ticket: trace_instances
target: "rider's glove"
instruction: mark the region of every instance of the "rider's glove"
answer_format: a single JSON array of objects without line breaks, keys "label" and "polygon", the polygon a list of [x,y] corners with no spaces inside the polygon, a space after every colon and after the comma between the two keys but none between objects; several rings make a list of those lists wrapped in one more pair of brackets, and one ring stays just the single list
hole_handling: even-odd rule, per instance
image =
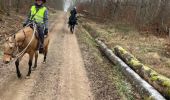
[{"label": "rider's glove", "polygon": [[28,24],[24,23],[23,26],[24,27]]}]

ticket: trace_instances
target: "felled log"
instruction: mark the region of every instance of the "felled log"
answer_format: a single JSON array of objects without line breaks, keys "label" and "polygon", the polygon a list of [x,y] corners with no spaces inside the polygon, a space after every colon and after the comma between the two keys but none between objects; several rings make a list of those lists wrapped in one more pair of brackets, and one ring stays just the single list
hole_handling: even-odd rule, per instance
[{"label": "felled log", "polygon": [[156,89],[164,96],[169,99],[170,99],[170,79],[158,73],[152,69],[148,67],[143,64],[138,60],[131,54],[121,47],[120,46],[116,46],[114,49],[116,55],[119,57],[127,64],[136,72],[148,82]]},{"label": "felled log", "polygon": [[126,77],[127,75],[127,77],[134,85],[142,96],[150,99],[151,100],[165,100],[165,98],[156,90],[149,84],[144,80],[135,72],[126,64],[118,57],[111,51],[113,50],[108,49],[108,47],[102,42],[100,40],[96,40],[96,41],[99,46],[101,50],[111,62],[115,64],[120,67],[121,70]]}]

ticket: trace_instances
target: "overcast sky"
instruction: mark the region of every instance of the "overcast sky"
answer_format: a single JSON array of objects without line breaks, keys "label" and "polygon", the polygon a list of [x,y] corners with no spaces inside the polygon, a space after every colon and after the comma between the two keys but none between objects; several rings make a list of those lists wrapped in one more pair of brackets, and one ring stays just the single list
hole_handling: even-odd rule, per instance
[{"label": "overcast sky", "polygon": [[64,10],[66,13],[68,9],[73,3],[73,1],[71,0],[65,0],[64,6]]}]

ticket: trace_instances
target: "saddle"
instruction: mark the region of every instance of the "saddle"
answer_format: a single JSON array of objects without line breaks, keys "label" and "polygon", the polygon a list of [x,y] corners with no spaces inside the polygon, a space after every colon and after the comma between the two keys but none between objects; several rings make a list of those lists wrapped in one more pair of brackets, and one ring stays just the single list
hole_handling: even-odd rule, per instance
[{"label": "saddle", "polygon": [[[41,43],[41,42],[38,31],[37,27],[35,31],[35,36],[38,41],[37,49],[38,51]],[[34,30],[33,24],[30,24],[29,27]],[[44,41],[48,36],[49,35],[44,35]]]},{"label": "saddle", "polygon": [[[36,29],[35,36],[38,40],[39,38],[39,36],[38,29]],[[34,30],[33,25],[34,24],[30,24],[29,27]],[[44,35],[44,39],[48,37],[48,35]]]}]

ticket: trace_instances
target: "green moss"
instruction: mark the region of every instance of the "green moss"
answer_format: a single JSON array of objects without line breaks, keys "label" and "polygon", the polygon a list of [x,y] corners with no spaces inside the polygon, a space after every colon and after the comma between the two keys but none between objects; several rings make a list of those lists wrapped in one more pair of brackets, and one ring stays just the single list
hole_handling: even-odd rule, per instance
[{"label": "green moss", "polygon": [[145,73],[146,72],[150,72],[148,73],[150,76],[152,81],[160,80],[161,81],[163,86],[170,87],[170,79],[168,79],[168,78],[164,76],[159,74],[150,68],[146,66],[144,66]]},{"label": "green moss", "polygon": [[150,76],[151,80],[154,81],[158,79],[158,73],[153,70],[150,68],[146,66],[143,66],[144,71],[147,72],[148,76]]},{"label": "green moss", "polygon": [[151,76],[158,76],[158,73],[154,71],[151,69]]},{"label": "green moss", "polygon": [[166,80],[164,80],[162,85],[170,88],[170,81]]},{"label": "green moss", "polygon": [[146,100],[154,100],[153,96],[150,96],[145,99]]},{"label": "green moss", "polygon": [[170,88],[167,88],[167,93],[166,91],[167,95],[170,95]]},{"label": "green moss", "polygon": [[143,67],[142,66],[142,65],[139,61],[135,59],[131,59],[129,63],[130,65],[136,69]]},{"label": "green moss", "polygon": [[[145,66],[138,60],[132,55],[126,51],[126,50],[119,46],[116,46],[116,50],[117,48],[120,53],[121,57],[123,57],[124,61],[125,59],[127,63],[136,70],[141,68],[142,67],[144,71],[144,72],[148,77],[149,80],[154,81],[155,81],[157,85],[162,86],[162,89],[164,89],[159,91],[166,93],[166,95],[170,95],[170,79],[164,76],[159,74],[150,68],[146,66]],[[150,97],[146,100],[152,100],[152,97]],[[142,76],[144,76],[143,73]]]},{"label": "green moss", "polygon": [[121,53],[122,54],[128,53],[126,50],[119,46],[114,47],[117,48]]},{"label": "green moss", "polygon": [[156,76],[152,76],[151,79],[151,81],[155,81],[159,78]]},{"label": "green moss", "polygon": [[146,66],[143,66],[144,70],[148,71],[152,70],[148,67]]}]

